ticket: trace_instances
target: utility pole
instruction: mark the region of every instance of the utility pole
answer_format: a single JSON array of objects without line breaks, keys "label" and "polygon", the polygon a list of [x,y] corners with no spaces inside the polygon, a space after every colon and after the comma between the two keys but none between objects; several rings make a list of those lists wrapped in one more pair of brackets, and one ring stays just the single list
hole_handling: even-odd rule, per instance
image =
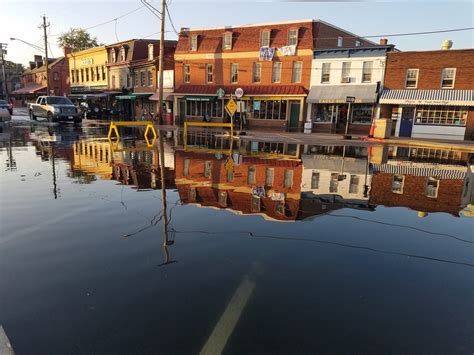
[{"label": "utility pole", "polygon": [[164,123],[163,118],[163,70],[165,50],[164,39],[165,26],[166,10],[166,0],[162,0],[161,5],[161,17],[160,40],[159,64],[159,81],[158,110],[159,124],[161,125]]},{"label": "utility pole", "polygon": [[43,24],[39,27],[43,27],[44,33],[44,43],[45,57],[46,73],[47,91],[47,95],[48,97],[50,93],[49,80],[49,66],[48,51],[47,32],[47,28],[50,24],[48,23],[47,25],[46,20],[46,16],[42,15],[43,20]]},{"label": "utility pole", "polygon": [[6,48],[7,48],[7,44],[5,43],[0,43],[0,50],[2,65],[3,86],[4,97],[7,102],[8,102],[8,95],[6,82],[5,63],[5,54],[7,53]]}]

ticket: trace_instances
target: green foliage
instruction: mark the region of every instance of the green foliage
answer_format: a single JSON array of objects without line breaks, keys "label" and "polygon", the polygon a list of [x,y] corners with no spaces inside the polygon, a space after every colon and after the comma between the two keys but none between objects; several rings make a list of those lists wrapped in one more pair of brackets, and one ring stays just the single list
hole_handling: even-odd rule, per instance
[{"label": "green foliage", "polygon": [[62,33],[58,39],[58,45],[62,48],[71,47],[74,52],[84,50],[90,48],[96,47],[102,45],[98,43],[97,37],[92,37],[86,30],[79,28],[72,28],[68,31]]}]

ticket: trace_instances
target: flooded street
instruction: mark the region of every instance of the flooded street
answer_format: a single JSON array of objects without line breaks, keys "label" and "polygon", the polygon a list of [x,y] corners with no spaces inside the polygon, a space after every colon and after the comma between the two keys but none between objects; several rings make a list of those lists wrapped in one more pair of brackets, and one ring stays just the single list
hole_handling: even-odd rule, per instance
[{"label": "flooded street", "polygon": [[[0,134],[0,226],[0,323],[17,354],[268,354],[379,354],[386,353],[471,354],[474,349],[474,264],[473,241],[474,170],[472,156],[463,152],[389,146],[329,146],[255,142],[244,138],[233,141],[212,131],[191,131],[187,137],[167,132],[160,158],[160,142],[143,140],[143,132],[122,128],[120,140],[109,143],[106,126],[68,126],[26,125],[5,127]],[[161,190],[163,175],[167,193]]]}]

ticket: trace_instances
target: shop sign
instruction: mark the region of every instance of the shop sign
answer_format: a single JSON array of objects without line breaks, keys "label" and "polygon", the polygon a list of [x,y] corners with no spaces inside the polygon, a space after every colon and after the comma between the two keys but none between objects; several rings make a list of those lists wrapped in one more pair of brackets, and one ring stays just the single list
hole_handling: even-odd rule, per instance
[{"label": "shop sign", "polygon": [[260,110],[261,102],[259,101],[254,101],[253,104],[253,109],[256,110]]},{"label": "shop sign", "polygon": [[405,99],[407,100],[402,100],[401,104],[414,105],[456,105],[456,102],[454,102],[447,100],[415,100]]},{"label": "shop sign", "polygon": [[242,98],[242,97],[244,94],[244,92],[242,88],[237,88],[235,91],[235,95],[238,99]]},{"label": "shop sign", "polygon": [[347,96],[346,99],[346,103],[355,103],[356,100],[355,97],[351,96]]},{"label": "shop sign", "polygon": [[94,63],[93,58],[86,58],[81,60],[81,65],[92,65]]},{"label": "shop sign", "polygon": [[219,98],[223,98],[225,96],[225,92],[223,88],[219,88],[216,93],[216,94]]}]

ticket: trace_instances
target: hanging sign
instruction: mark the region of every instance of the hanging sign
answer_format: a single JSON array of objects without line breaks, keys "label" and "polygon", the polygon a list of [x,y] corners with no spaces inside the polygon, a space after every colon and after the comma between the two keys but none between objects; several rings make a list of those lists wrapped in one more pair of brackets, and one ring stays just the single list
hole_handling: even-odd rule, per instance
[{"label": "hanging sign", "polygon": [[237,88],[235,91],[235,95],[239,100],[244,94],[244,92],[242,88]]},{"label": "hanging sign", "polygon": [[216,94],[219,98],[223,98],[225,96],[225,92],[223,88],[219,88],[216,93]]},{"label": "hanging sign", "polygon": [[289,45],[287,46],[279,47],[278,50],[281,54],[281,55],[286,56],[292,56],[296,54],[296,45]]}]

